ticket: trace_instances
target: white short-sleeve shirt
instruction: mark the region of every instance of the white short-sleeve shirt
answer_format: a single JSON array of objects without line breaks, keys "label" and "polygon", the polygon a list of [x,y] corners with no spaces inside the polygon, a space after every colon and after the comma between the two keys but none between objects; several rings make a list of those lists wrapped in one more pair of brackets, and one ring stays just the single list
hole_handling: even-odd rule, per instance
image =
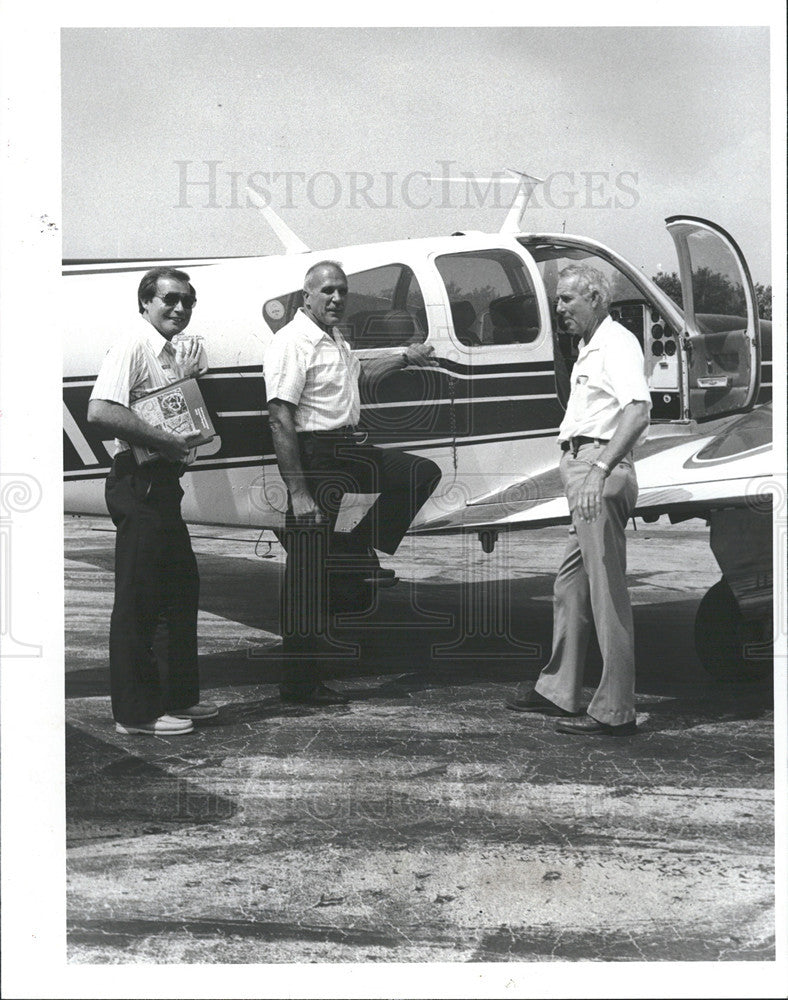
[{"label": "white short-sleeve shirt", "polygon": [[[109,401],[128,407],[135,401],[150,391],[161,388],[183,376],[176,359],[176,347],[159,333],[152,325],[140,317],[140,326],[114,343],[105,356],[92,391],[90,398]],[[129,450],[128,443],[116,438],[115,453]],[[202,346],[199,362],[201,370],[207,369],[207,359]],[[196,452],[193,448],[187,461],[191,460]]]},{"label": "white short-sleeve shirt", "polygon": [[[624,407],[633,401],[646,402],[651,406],[650,391],[645,377],[643,354],[635,335],[608,316],[599,325],[588,344],[582,344],[571,374],[571,390],[566,412],[558,433],[559,442],[571,437],[584,436],[609,440],[615,433]],[[646,440],[648,432],[647,427],[638,440],[637,445]]]},{"label": "white short-sleeve shirt", "polygon": [[278,399],[295,404],[295,427],[298,432],[334,429],[345,426],[356,426],[360,418],[359,376],[361,368],[358,358],[354,356],[338,329],[334,328],[331,335],[327,334],[303,311],[299,310],[293,319],[275,335],[265,351],[264,374],[268,401]]}]

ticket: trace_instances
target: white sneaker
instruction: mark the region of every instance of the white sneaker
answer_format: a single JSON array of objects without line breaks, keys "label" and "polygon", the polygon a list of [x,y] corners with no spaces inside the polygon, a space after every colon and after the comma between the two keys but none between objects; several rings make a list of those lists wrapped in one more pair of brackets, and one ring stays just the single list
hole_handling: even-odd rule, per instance
[{"label": "white sneaker", "polygon": [[169,712],[170,716],[180,720],[189,720],[200,721],[216,717],[219,713],[218,707],[214,704],[206,702],[201,702],[185,709]]},{"label": "white sneaker", "polygon": [[151,722],[132,725],[115,722],[116,732],[125,735],[136,734],[159,735],[179,735],[194,732],[194,726],[190,720],[177,718],[171,715],[164,715]]}]

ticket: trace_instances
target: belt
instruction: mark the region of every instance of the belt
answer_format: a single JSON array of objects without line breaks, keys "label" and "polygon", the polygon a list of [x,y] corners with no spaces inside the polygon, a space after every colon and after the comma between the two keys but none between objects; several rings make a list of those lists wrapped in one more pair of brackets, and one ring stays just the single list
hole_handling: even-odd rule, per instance
[{"label": "belt", "polygon": [[351,425],[347,425],[342,427],[326,430],[304,431],[298,433],[298,437],[304,439],[310,438],[351,441],[361,444],[365,443],[369,434],[365,431],[360,431]]},{"label": "belt", "polygon": [[125,476],[123,475],[137,474],[149,478],[159,477],[180,478],[186,467],[184,463],[172,462],[162,458],[158,458],[144,463],[138,463],[131,450],[125,450],[114,455],[113,464],[116,475]]},{"label": "belt", "polygon": [[568,451],[571,449],[575,455],[581,446],[591,444],[601,446],[608,444],[608,439],[595,438],[584,436],[576,436],[560,443],[561,451]]}]

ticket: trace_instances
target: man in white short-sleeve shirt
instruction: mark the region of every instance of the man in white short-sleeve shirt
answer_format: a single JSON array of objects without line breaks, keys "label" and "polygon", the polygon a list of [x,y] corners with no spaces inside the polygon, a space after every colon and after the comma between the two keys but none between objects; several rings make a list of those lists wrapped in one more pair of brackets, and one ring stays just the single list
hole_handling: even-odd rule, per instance
[{"label": "man in white short-sleeve shirt", "polygon": [[[330,626],[332,611],[364,591],[364,584],[385,586],[395,582],[394,575],[380,567],[374,549],[393,554],[416,514],[436,488],[441,469],[431,460],[390,448],[382,449],[367,443],[367,433],[357,431],[361,411],[359,381],[369,379],[372,385],[387,374],[412,366],[434,366],[433,347],[413,341],[404,350],[359,362],[337,327],[344,314],[349,284],[340,263],[322,260],[310,267],[304,279],[303,308],[276,334],[265,352],[264,370],[270,425],[279,470],[288,490],[288,517],[283,539],[288,553],[282,597],[283,666],[280,693],[283,700],[318,705],[345,703],[345,696],[321,682],[321,668],[331,656]],[[348,535],[333,530],[346,494],[378,496],[370,508]]]},{"label": "man in white short-sleeve shirt", "polygon": [[[642,350],[633,334],[609,316],[610,288],[606,278],[596,269],[580,263],[562,269],[557,288],[557,316],[567,332],[583,339],[572,373],[570,399],[557,437],[562,450],[560,470],[572,518],[568,543],[554,586],[553,654],[534,685],[523,683],[507,707],[520,712],[561,716],[556,728],[560,732],[577,735],[627,736],[636,734],[634,636],[631,606],[626,581],[626,523],[636,504],[638,490],[631,449],[645,440],[649,424],[650,392],[644,375]],[[604,662],[601,681],[584,716],[579,713],[585,658],[593,623]]]},{"label": "man in white short-sleeve shirt", "polygon": [[[112,711],[119,734],[178,735],[194,731],[194,721],[217,716],[217,706],[199,702],[197,635],[199,575],[188,532],[179,509],[183,492],[178,481],[194,452],[189,443],[200,432],[184,435],[146,423],[129,407],[136,399],[181,378],[202,374],[208,366],[199,338],[180,338],[191,319],[197,297],[186,273],[163,265],[144,273],[137,291],[138,310],[144,321],[113,344],[103,361],[89,401],[88,420],[107,435],[116,437],[116,450],[105,487],[106,504],[117,530],[115,548],[115,594],[110,626],[109,662]],[[165,619],[168,635],[168,669],[162,677],[152,650],[153,637],[161,616]],[[129,445],[143,445],[161,456],[144,464],[137,461]]]},{"label": "man in white short-sleeve shirt", "polygon": [[[265,359],[265,378],[268,398],[281,400],[293,404],[294,426],[297,433],[332,430],[343,426],[356,427],[360,418],[359,376],[361,369],[359,360],[351,351],[340,331],[325,332],[304,312],[299,310],[289,324],[278,333],[267,349]],[[398,366],[403,363],[397,358]]]}]

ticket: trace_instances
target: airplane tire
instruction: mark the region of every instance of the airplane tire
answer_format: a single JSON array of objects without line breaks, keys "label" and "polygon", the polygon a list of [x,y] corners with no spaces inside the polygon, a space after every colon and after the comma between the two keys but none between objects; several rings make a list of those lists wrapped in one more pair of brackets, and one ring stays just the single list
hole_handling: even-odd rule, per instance
[{"label": "airplane tire", "polygon": [[766,622],[748,622],[743,620],[731,588],[725,579],[720,579],[704,596],[697,610],[695,622],[695,646],[698,657],[705,670],[716,679],[727,681],[754,681],[761,680],[771,675],[772,661],[769,655],[758,657],[747,654],[747,648],[759,645],[766,647],[771,634],[771,628]]}]

